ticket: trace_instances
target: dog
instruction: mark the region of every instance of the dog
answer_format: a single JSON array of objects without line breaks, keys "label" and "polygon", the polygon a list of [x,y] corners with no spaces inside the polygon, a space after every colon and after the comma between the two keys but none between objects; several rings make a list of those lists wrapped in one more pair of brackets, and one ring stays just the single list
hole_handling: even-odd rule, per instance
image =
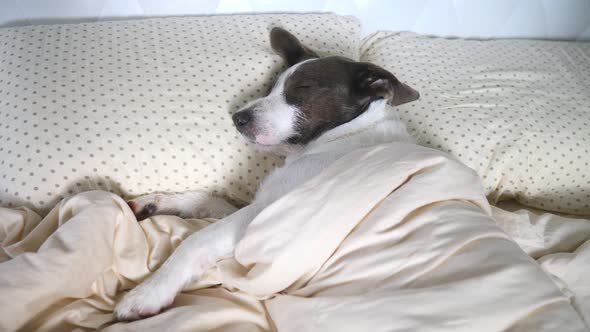
[{"label": "dog", "polygon": [[139,220],[158,214],[171,214],[186,218],[218,217],[222,219],[189,236],[180,245],[157,271],[123,297],[114,310],[117,320],[135,320],[154,315],[170,305],[184,286],[197,279],[220,259],[230,256],[252,220],[266,207],[353,150],[396,141],[409,142],[413,141],[397,113],[388,103],[399,105],[419,99],[419,92],[400,81],[388,71],[374,64],[359,62],[340,56],[320,57],[285,29],[273,28],[270,34],[271,47],[288,64],[288,69],[281,74],[267,96],[251,102],[233,115],[232,119],[237,129],[245,139],[264,149],[272,149],[288,152],[284,166],[273,171],[261,184],[252,203],[239,210],[224,200],[199,191],[174,194],[153,194],[140,197],[127,202]]}]

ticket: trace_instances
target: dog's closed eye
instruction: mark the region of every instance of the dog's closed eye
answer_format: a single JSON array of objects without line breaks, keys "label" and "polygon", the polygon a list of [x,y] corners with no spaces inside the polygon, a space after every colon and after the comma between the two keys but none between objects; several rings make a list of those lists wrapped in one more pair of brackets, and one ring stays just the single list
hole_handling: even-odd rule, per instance
[{"label": "dog's closed eye", "polygon": [[293,82],[294,88],[302,90],[307,89],[318,87],[318,83],[316,81],[310,80],[304,80],[306,81]]}]

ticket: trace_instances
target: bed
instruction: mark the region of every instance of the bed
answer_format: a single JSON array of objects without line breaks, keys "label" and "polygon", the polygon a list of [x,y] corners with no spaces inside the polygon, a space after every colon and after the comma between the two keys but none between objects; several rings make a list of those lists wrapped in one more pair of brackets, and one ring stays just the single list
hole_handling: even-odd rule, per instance
[{"label": "bed", "polygon": [[[590,285],[587,278],[590,256],[590,181],[588,144],[590,140],[590,43],[519,40],[479,40],[434,38],[413,33],[378,32],[362,39],[360,23],[352,17],[327,14],[288,15],[284,14],[167,18],[0,29],[0,156],[0,290],[0,330],[47,331],[84,330],[294,330],[408,330],[587,330],[590,323]],[[284,64],[271,51],[266,37],[272,26],[284,26],[321,55],[340,55],[381,65],[421,92],[420,101],[399,107],[400,115],[420,144],[443,152],[435,157],[403,146],[389,147],[344,161],[271,208],[252,226],[235,259],[224,260],[203,279],[187,287],[170,309],[153,318],[131,323],[114,323],[111,310],[123,294],[154,271],[185,236],[215,220],[187,220],[163,215],[137,223],[123,199],[150,192],[204,189],[245,205],[265,175],[284,161],[280,156],[257,152],[239,139],[229,117],[249,100],[263,95]],[[296,230],[272,224],[273,216],[283,216],[315,195],[323,207],[309,207],[299,218],[310,221]],[[313,259],[299,261],[288,255],[317,240],[319,225],[333,231],[331,241],[318,242]],[[418,185],[460,179],[455,192],[435,192],[419,205],[412,193],[428,190]],[[345,204],[351,197],[328,185],[364,188],[363,204]],[[406,170],[399,161],[409,155],[422,157],[409,160],[419,168]],[[282,244],[267,240],[271,230],[287,236]],[[403,182],[417,174],[427,177],[422,183]],[[330,198],[311,189],[325,183]],[[369,173],[362,173],[367,164],[384,166]],[[349,207],[348,219],[332,213]],[[341,218],[342,224],[313,224]],[[473,190],[482,182],[485,197]],[[371,178],[373,186],[365,188],[361,180]],[[335,176],[352,182],[331,183]],[[470,211],[457,217],[458,206]]]}]

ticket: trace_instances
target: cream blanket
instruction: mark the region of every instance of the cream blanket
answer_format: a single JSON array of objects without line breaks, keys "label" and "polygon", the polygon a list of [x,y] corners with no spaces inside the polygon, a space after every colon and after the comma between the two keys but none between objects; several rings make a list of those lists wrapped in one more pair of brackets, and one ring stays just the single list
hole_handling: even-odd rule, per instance
[{"label": "cream blanket", "polygon": [[223,260],[201,280],[185,288],[171,308],[152,318],[130,323],[112,322],[112,309],[119,298],[158,267],[182,239],[213,220],[184,220],[176,217],[159,216],[138,223],[124,201],[115,195],[103,192],[88,192],[63,200],[43,219],[28,209],[0,209],[0,240],[2,244],[0,271],[0,331],[61,331],[102,329],[109,331],[483,331],[582,331],[586,329],[581,315],[572,304],[572,296],[565,296],[548,275],[495,224],[476,173],[440,152],[408,144],[389,144],[354,152],[342,158],[323,172],[264,210],[254,221],[237,247],[235,257]]}]

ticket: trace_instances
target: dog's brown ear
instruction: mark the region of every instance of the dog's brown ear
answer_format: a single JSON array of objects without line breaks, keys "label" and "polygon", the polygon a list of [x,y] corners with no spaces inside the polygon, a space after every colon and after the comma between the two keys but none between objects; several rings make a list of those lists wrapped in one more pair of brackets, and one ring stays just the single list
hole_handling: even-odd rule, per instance
[{"label": "dog's brown ear", "polygon": [[271,46],[275,52],[283,58],[287,62],[288,66],[291,66],[302,61],[313,58],[319,58],[317,54],[300,43],[296,37],[287,31],[281,28],[275,27],[270,31],[270,38]]},{"label": "dog's brown ear", "polygon": [[393,105],[400,105],[419,99],[419,93],[409,86],[401,82],[392,74],[388,71],[378,66],[368,63],[358,63],[354,77],[355,91],[360,98],[362,103],[367,105],[372,101],[383,98],[390,100]]}]

